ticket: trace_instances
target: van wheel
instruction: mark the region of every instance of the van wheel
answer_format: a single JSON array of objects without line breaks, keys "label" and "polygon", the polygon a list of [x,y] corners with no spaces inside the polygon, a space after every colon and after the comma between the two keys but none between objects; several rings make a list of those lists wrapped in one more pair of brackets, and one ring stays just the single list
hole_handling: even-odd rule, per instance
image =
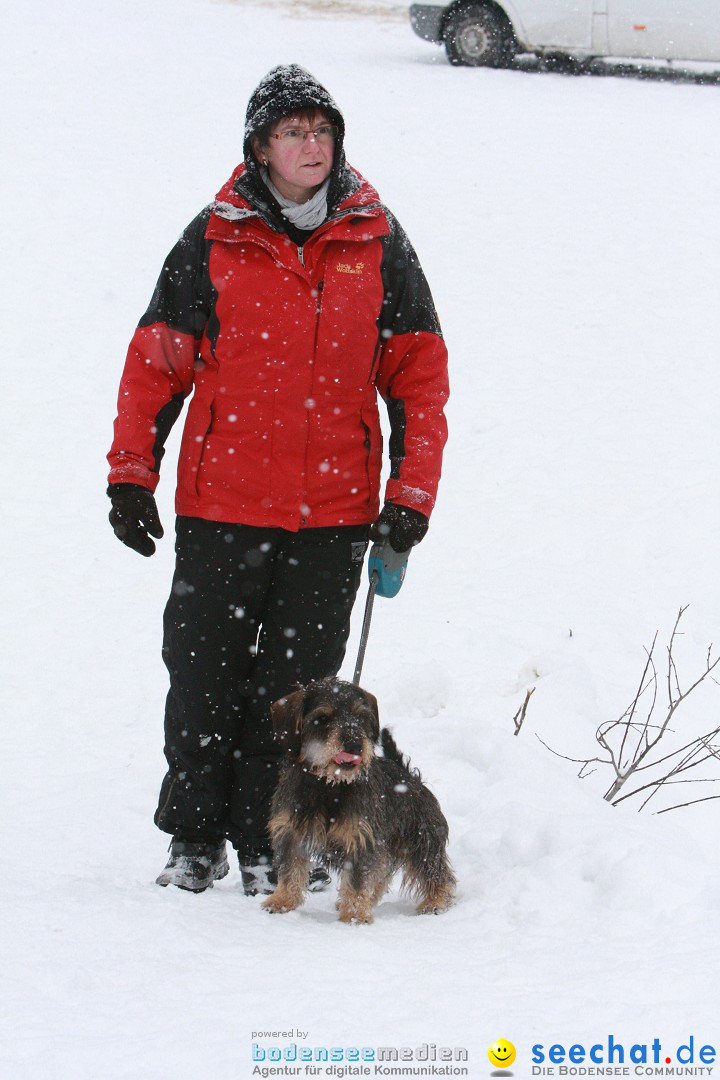
[{"label": "van wheel", "polygon": [[499,67],[507,65],[513,57],[514,51],[512,35],[509,28],[501,16],[492,9],[476,4],[464,4],[451,12],[444,26],[443,37],[448,60],[454,65]]}]

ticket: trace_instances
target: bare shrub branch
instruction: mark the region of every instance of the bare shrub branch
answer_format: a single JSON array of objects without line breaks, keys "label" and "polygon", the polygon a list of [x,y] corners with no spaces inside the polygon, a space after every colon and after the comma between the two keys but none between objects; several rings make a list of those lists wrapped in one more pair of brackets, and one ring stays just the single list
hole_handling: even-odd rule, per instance
[{"label": "bare shrub branch", "polygon": [[[654,657],[656,650],[658,634],[654,636],[650,649],[646,651],[646,660],[637,690],[631,702],[618,719],[601,724],[596,730],[596,741],[606,756],[587,758],[573,758],[559,753],[540,740],[557,756],[581,765],[578,775],[584,777],[590,774],[590,765],[609,766],[615,777],[604,794],[604,799],[616,806],[630,798],[645,793],[640,809],[644,809],[660,790],[673,784],[707,782],[707,778],[694,776],[688,779],[685,774],[714,759],[720,762],[720,725],[662,756],[655,755],[659,744],[666,734],[673,731],[672,723],[681,704],[708,678],[714,682],[713,673],[720,663],[720,656],[712,659],[712,644],[708,649],[703,670],[686,689],[682,688],[674,651],[680,633],[679,627],[686,610],[687,605],[679,610],[666,651],[666,678],[667,702],[663,715],[658,716],[658,673]],[[628,781],[648,769],[663,770],[660,776],[620,794]],[[720,797],[709,796],[668,807],[661,812]]]},{"label": "bare shrub branch", "polygon": [[516,713],[513,718],[514,726],[515,726],[514,735],[517,736],[520,731],[526,715],[527,709],[531,697],[537,687],[533,687],[528,689],[523,703]]},{"label": "bare shrub branch", "polygon": [[658,814],[665,813],[676,809],[694,805],[698,803],[710,801],[720,798],[720,796],[709,796],[701,799],[693,800],[688,802],[674,805],[660,810]]}]

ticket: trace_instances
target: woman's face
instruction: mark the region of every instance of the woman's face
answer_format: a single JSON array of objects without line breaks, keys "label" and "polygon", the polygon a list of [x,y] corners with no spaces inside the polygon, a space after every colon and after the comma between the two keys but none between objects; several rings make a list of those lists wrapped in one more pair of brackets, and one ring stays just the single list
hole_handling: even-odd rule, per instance
[{"label": "woman's face", "polygon": [[301,141],[273,137],[291,130],[309,132],[330,122],[322,112],[315,112],[310,121],[291,115],[275,122],[266,146],[261,145],[257,139],[253,139],[253,151],[258,162],[267,165],[271,181],[285,197],[300,204],[308,201],[329,176],[333,164],[335,139],[318,140],[311,134]]}]

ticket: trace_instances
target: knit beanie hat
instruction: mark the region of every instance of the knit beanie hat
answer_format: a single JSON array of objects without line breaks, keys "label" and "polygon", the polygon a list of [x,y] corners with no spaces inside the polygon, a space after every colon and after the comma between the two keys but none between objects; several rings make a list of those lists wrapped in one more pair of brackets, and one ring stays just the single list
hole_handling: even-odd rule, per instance
[{"label": "knit beanie hat", "polygon": [[341,152],[345,129],[344,120],[339,108],[329,93],[308,71],[296,64],[276,66],[262,79],[251,96],[247,107],[244,142],[244,151],[246,162],[251,152],[250,140],[260,129],[300,110],[308,108],[323,112],[338,128],[336,152]]}]

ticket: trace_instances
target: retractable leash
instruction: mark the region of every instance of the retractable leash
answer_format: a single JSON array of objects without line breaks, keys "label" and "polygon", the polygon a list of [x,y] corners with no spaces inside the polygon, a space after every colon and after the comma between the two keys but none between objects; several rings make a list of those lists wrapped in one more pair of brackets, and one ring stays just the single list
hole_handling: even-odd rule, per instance
[{"label": "retractable leash", "polygon": [[370,583],[365,608],[358,655],[352,682],[355,686],[359,684],[369,633],[375,594],[392,599],[399,592],[405,576],[410,549],[404,552],[397,553],[387,541],[372,545],[368,562],[368,572]]}]

